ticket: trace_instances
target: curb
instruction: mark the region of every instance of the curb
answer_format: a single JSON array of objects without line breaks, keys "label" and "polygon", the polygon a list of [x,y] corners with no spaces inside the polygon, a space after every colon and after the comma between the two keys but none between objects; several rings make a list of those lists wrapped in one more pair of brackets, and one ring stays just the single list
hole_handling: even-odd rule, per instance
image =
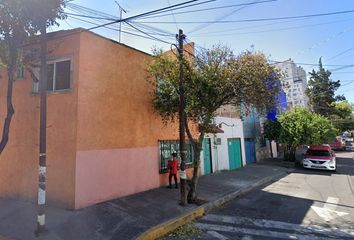
[{"label": "curb", "polygon": [[288,170],[285,172],[280,173],[273,176],[266,177],[258,181],[233,192],[227,194],[214,201],[207,203],[179,216],[151,228],[139,235],[136,239],[139,240],[153,240],[158,238],[174,230],[179,227],[196,219],[201,217],[212,210],[215,209],[232,200],[247,193],[256,188],[266,184],[274,181],[294,171],[295,169],[291,170]]}]

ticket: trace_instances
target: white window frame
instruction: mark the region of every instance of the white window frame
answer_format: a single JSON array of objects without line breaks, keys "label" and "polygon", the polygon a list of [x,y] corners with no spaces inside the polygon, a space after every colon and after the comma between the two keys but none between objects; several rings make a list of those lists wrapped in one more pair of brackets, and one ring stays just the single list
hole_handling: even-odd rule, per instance
[{"label": "white window frame", "polygon": [[[64,91],[71,90],[72,88],[72,58],[58,58],[60,59],[56,59],[48,61],[47,60],[47,65],[52,64],[54,64],[53,75],[53,89],[47,91],[53,92]],[[65,61],[70,61],[70,65],[69,88],[65,89],[61,89],[57,90],[55,89],[56,77],[56,63],[60,62],[64,62]]]},{"label": "white window frame", "polygon": [[[59,58],[47,61],[47,65],[52,64],[54,64],[53,75],[53,89],[51,90],[46,90],[49,92],[60,92],[65,91],[72,90],[72,82],[73,74],[72,76],[73,68],[73,61],[72,57],[68,57],[64,58]],[[66,89],[55,90],[55,83],[56,67],[56,63],[58,62],[62,62],[64,61],[70,61],[70,87]],[[36,68],[32,69],[33,74],[36,79],[36,81],[33,80],[32,85],[32,93],[36,93],[35,94],[39,93],[39,82],[40,68],[38,67],[34,67]]]}]

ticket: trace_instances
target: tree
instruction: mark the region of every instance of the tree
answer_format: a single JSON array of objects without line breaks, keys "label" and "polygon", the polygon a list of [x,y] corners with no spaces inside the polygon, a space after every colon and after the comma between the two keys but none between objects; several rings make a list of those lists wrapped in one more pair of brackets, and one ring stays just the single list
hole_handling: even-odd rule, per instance
[{"label": "tree", "polygon": [[41,23],[44,19],[48,26],[55,24],[57,24],[56,19],[61,19],[65,17],[62,11],[62,7],[64,6],[64,0],[0,0],[0,66],[6,66],[8,80],[7,81],[7,112],[3,127],[2,137],[0,143],[0,154],[2,153],[9,139],[9,134],[12,117],[15,111],[13,106],[12,99],[14,73],[19,65],[21,65],[23,45],[29,41],[31,36],[35,35],[40,29]]},{"label": "tree", "polygon": [[[229,48],[221,46],[217,46],[210,49],[203,49],[200,54],[193,59],[183,60],[185,71],[185,88],[186,104],[185,108],[186,114],[186,129],[187,135],[192,144],[194,153],[193,176],[191,180],[190,189],[188,196],[188,202],[197,202],[197,191],[198,171],[200,163],[200,155],[202,148],[202,144],[205,134],[213,131],[214,127],[212,123],[217,109],[224,105],[230,104],[239,105],[243,102],[252,104],[259,109],[264,109],[275,104],[275,97],[279,91],[279,86],[278,82],[279,76],[274,67],[269,65],[264,54],[245,52],[236,57]],[[154,78],[151,82],[157,90],[153,92],[153,103],[155,108],[166,124],[171,121],[175,121],[178,117],[178,81],[179,73],[177,58],[165,55],[161,50],[155,52],[154,60],[149,66],[149,71]],[[190,124],[198,125],[198,132],[197,136],[193,136]]]},{"label": "tree", "polygon": [[343,95],[339,95],[335,96],[335,92],[340,86],[340,80],[334,81],[330,79],[331,73],[330,71],[324,69],[321,58],[319,60],[319,67],[318,71],[312,70],[312,72],[309,72],[310,76],[308,83],[308,88],[306,92],[314,112],[322,115],[328,117],[336,112],[333,103],[339,101],[345,100],[345,97]]},{"label": "tree", "polygon": [[331,120],[336,128],[343,132],[349,130],[353,130],[354,128],[354,122],[353,105],[352,105],[347,101],[340,101],[342,102],[337,102],[333,103],[334,109],[335,109],[335,113],[334,114],[330,116]]},{"label": "tree", "polygon": [[277,121],[273,121],[269,120],[265,122],[264,127],[264,133],[265,137],[271,141],[278,141],[278,140],[280,136],[280,132],[281,126],[279,122]]},{"label": "tree", "polygon": [[309,111],[309,110],[302,108],[295,108],[294,110],[285,113],[279,116],[280,130],[279,138],[279,142],[286,145],[285,154],[285,159],[291,161],[295,161],[295,152],[297,148],[301,145],[310,145],[327,144],[333,140],[338,132],[338,129],[335,128],[329,120],[321,115]]},{"label": "tree", "polygon": [[[279,122],[277,121],[267,120],[264,125],[264,134],[265,138],[267,138],[270,142],[275,141],[277,142],[279,138],[280,134],[280,127],[281,127]],[[271,157],[273,157],[274,156],[272,148],[272,146],[270,146],[271,153]],[[277,146],[278,148],[278,145]]]}]

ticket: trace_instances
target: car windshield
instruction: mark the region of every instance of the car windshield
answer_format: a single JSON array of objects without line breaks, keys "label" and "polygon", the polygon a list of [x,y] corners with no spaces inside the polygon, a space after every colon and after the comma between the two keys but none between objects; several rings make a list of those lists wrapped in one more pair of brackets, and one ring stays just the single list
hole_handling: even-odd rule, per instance
[{"label": "car windshield", "polygon": [[306,155],[313,156],[330,156],[330,155],[329,151],[325,150],[318,150],[311,149],[307,150],[307,151]]}]

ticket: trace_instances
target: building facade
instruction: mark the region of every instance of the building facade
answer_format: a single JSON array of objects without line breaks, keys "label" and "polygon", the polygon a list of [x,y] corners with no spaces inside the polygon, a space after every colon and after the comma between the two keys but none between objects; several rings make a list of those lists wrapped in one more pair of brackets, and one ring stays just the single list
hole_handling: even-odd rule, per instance
[{"label": "building facade", "polygon": [[219,133],[206,134],[203,144],[203,150],[201,156],[201,170],[204,176],[210,174],[224,170],[234,170],[242,167],[246,165],[245,146],[244,138],[243,133],[243,124],[240,118],[225,117],[217,116],[214,120],[215,125],[219,127],[223,131]]},{"label": "building facade", "polygon": [[[48,35],[48,74],[47,127],[47,203],[70,209],[77,209],[101,202],[166,185],[168,181],[165,169],[166,160],[178,138],[178,124],[174,123],[165,126],[160,117],[153,109],[151,92],[153,87],[148,83],[147,65],[152,59],[151,55],[81,29],[55,32]],[[37,72],[36,68],[30,68],[22,79],[15,79],[13,93],[15,113],[11,125],[9,141],[0,158],[0,197],[11,197],[36,201],[38,186],[39,132],[39,101]],[[0,103],[6,103],[7,78],[6,73],[3,68],[0,73]],[[6,104],[0,104],[0,119],[4,119],[6,112]],[[186,46],[189,52],[193,52],[192,46]],[[194,132],[198,128],[191,126]],[[192,173],[189,168],[187,174]],[[169,151],[165,150],[168,145]]]},{"label": "building facade", "polygon": [[308,107],[308,98],[306,94],[307,84],[306,73],[304,69],[300,66],[296,65],[293,60],[290,59],[285,61],[274,64],[280,69],[282,73],[282,77],[281,81],[282,81],[283,90],[286,94],[286,97],[288,109],[292,109],[296,107]]}]

